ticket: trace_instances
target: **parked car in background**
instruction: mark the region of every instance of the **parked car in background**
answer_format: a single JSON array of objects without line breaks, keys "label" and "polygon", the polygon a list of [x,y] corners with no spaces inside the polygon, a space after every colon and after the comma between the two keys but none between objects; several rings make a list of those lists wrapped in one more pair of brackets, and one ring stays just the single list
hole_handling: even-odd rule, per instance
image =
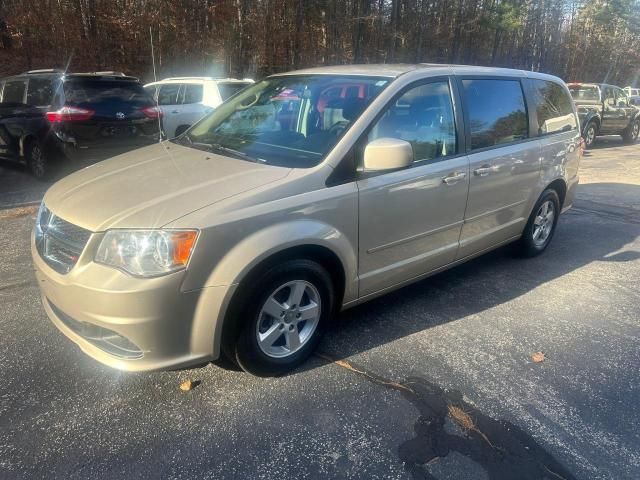
[{"label": "parked car in background", "polygon": [[[63,179],[50,188],[43,199],[32,239],[32,254],[45,311],[56,326],[90,356],[112,367],[136,371],[193,365],[225,356],[256,375],[280,375],[304,361],[312,353],[331,317],[340,311],[514,241],[524,256],[540,255],[550,245],[560,214],[571,207],[577,186],[581,139],[575,107],[565,84],[557,77],[519,70],[425,64],[421,65],[358,65],[316,68],[268,77],[238,93],[178,138],[100,163]],[[337,100],[332,107],[323,106],[325,96]],[[357,87],[352,95],[342,94],[346,85]],[[283,111],[297,122],[282,122]]]},{"label": "parked car in background", "polygon": [[636,88],[630,87],[628,86],[623,89],[628,96],[631,97],[635,97],[640,96],[640,88]]},{"label": "parked car in background", "polygon": [[[47,178],[58,160],[66,159],[94,162],[137,148],[158,142],[161,129],[161,112],[136,78],[116,72],[66,73],[50,70],[38,70],[0,80],[0,102],[8,106],[2,110],[11,117],[5,121],[7,131],[15,147],[9,150],[16,160],[26,161],[35,177]],[[37,135],[32,132],[34,124],[39,124]],[[43,124],[47,126],[44,130],[39,127]]]},{"label": "parked car in background", "polygon": [[9,160],[25,163],[33,176],[40,179],[45,178],[48,171],[48,167],[44,153],[44,147],[49,141],[50,126],[43,112],[37,107],[20,103],[6,102],[8,103],[0,103],[0,159]]},{"label": "parked car in background", "polygon": [[640,110],[630,103],[628,95],[619,87],[606,84],[584,83],[569,83],[568,88],[577,107],[581,125],[581,129],[586,148],[591,147],[598,135],[621,135],[625,143],[634,143],[640,133]]},{"label": "parked car in background", "polygon": [[163,124],[164,132],[167,138],[173,138],[180,135],[204,116],[240,90],[253,83],[252,79],[216,79],[209,77],[175,77],[147,84],[143,87],[155,99],[163,114]]}]

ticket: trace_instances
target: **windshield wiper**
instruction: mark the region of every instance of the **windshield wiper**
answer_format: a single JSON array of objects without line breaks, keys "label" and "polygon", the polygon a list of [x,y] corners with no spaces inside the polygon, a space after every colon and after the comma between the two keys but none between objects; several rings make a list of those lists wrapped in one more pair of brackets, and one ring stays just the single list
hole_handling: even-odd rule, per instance
[{"label": "windshield wiper", "polygon": [[257,163],[266,163],[266,161],[262,159],[250,156],[244,152],[227,147],[218,143],[212,143],[196,142],[191,139],[188,135],[182,137],[188,139],[188,145],[198,149],[213,152],[223,153],[233,157]]}]

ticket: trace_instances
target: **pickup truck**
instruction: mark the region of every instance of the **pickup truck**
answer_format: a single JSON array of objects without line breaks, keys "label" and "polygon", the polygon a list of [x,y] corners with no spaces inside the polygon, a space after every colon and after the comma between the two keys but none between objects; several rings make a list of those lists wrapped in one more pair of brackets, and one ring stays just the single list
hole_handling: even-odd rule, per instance
[{"label": "pickup truck", "polygon": [[635,143],[640,132],[640,109],[631,104],[627,95],[622,89],[616,86],[605,84],[583,83],[569,83],[568,87],[576,105],[581,125],[581,129],[586,148],[591,148],[597,135],[621,135],[624,142],[628,144]]}]

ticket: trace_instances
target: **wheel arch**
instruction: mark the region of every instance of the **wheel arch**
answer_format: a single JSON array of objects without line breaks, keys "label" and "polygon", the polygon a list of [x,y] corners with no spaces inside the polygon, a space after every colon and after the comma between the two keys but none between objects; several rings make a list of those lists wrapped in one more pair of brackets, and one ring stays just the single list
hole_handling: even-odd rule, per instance
[{"label": "wheel arch", "polygon": [[[205,290],[221,288],[228,289],[212,324],[211,312],[203,297],[203,304],[198,307],[200,314],[196,314],[196,318],[198,337],[205,331],[207,336],[212,335],[214,356],[216,358],[237,332],[236,328],[237,308],[242,303],[238,300],[246,294],[248,285],[270,266],[287,259],[308,259],[320,264],[327,270],[333,281],[336,299],[335,307],[338,311],[344,302],[355,299],[357,295],[357,250],[351,243],[346,236],[330,225],[318,221],[301,220],[274,225],[243,238],[221,258],[207,279]],[[202,345],[204,338],[192,338],[192,343]]]},{"label": "wheel arch", "polygon": [[562,210],[566,198],[567,190],[567,185],[566,181],[562,178],[557,178],[548,184],[543,191],[549,189],[555,190],[558,195],[560,203],[560,210]]},{"label": "wheel arch", "polygon": [[25,158],[26,150],[27,146],[34,142],[37,142],[38,140],[35,135],[29,133],[21,137],[19,144],[19,156],[23,158]]}]

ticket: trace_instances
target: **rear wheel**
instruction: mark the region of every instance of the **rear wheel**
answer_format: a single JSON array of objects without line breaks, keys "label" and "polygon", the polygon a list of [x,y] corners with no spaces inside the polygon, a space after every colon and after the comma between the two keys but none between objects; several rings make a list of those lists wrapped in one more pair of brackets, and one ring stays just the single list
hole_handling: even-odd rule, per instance
[{"label": "rear wheel", "polygon": [[585,148],[591,148],[595,141],[597,133],[597,125],[595,121],[590,121],[587,126],[585,130],[584,140],[585,144]]},{"label": "rear wheel", "polygon": [[270,268],[258,279],[242,301],[247,306],[242,309],[238,319],[242,323],[238,337],[235,343],[235,360],[242,369],[249,373],[260,376],[271,376],[280,375],[294,368],[306,360],[316,347],[333,310],[334,294],[330,275],[321,265],[309,260],[291,260]]},{"label": "rear wheel", "polygon": [[629,125],[622,135],[623,142],[627,144],[632,144],[636,142],[640,133],[640,120],[636,120],[631,124]]},{"label": "rear wheel", "polygon": [[175,133],[176,138],[188,130],[191,127],[188,125],[182,125],[178,127],[177,126]]},{"label": "rear wheel", "polygon": [[27,165],[32,175],[39,180],[48,180],[52,174],[52,166],[43,149],[39,142],[32,140],[25,147],[25,152],[24,152]]},{"label": "rear wheel", "polygon": [[558,195],[556,191],[552,189],[547,189],[542,193],[531,214],[518,245],[519,249],[519,253],[526,257],[532,257],[538,255],[544,251],[550,243],[555,231],[560,212],[560,204]]}]

